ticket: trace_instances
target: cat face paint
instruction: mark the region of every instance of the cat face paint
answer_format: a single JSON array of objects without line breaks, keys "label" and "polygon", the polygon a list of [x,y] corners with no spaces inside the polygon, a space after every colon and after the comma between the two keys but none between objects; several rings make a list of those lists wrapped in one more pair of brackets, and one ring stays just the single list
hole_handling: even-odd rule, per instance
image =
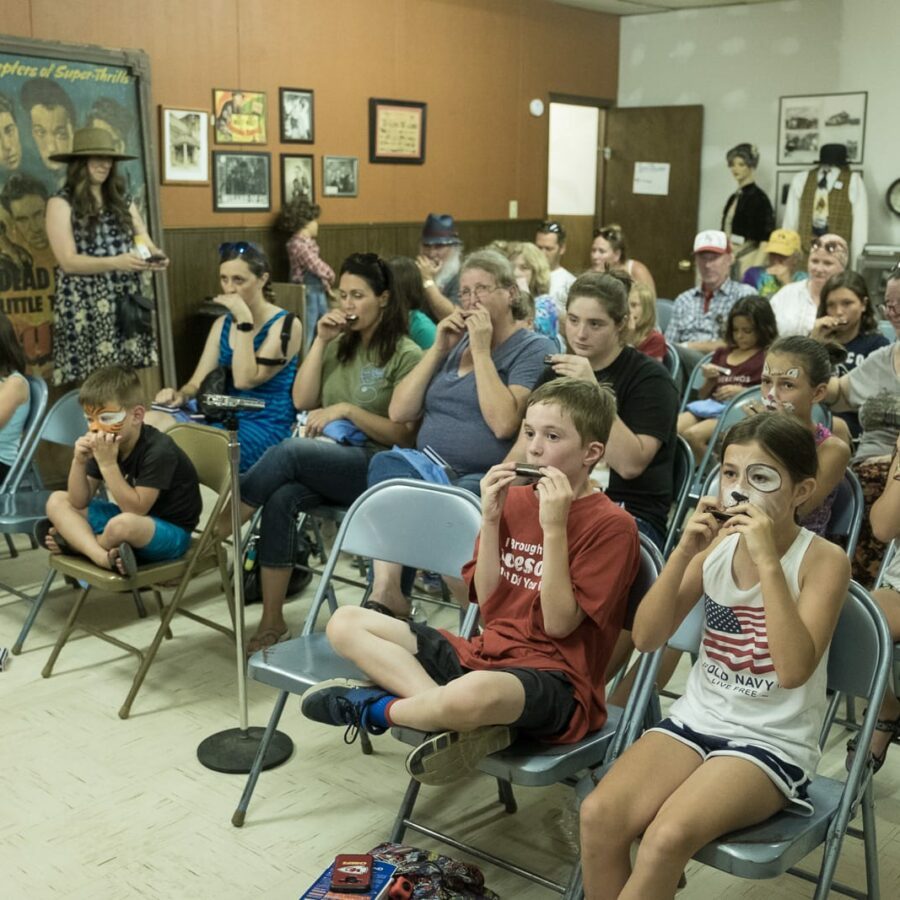
[{"label": "cat face paint", "polygon": [[773,518],[780,517],[791,501],[782,472],[756,443],[745,445],[731,445],[726,452],[726,457],[721,469],[719,499],[722,508],[726,510],[739,504],[748,502],[756,506]]},{"label": "cat face paint", "polygon": [[796,413],[796,404],[791,398],[802,381],[804,370],[795,366],[783,366],[779,364],[770,367],[768,360],[764,364],[761,382],[761,393],[764,406],[769,411],[784,411],[792,414]]},{"label": "cat face paint", "polygon": [[88,407],[84,409],[90,433],[99,433],[118,434],[123,428],[128,416],[127,410],[104,407]]}]

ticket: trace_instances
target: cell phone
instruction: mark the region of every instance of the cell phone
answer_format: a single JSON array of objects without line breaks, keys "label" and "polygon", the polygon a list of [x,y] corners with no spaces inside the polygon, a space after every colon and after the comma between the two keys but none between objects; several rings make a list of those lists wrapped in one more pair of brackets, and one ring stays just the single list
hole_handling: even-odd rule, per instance
[{"label": "cell phone", "polygon": [[520,477],[528,478],[535,481],[543,477],[541,470],[540,472],[541,467],[529,464],[517,464],[515,467],[515,474]]},{"label": "cell phone", "polygon": [[374,860],[371,854],[339,854],[335,859],[332,870],[330,890],[337,892],[365,892],[370,890]]},{"label": "cell phone", "polygon": [[146,262],[151,263],[161,263],[167,261],[168,257],[162,254],[155,254],[147,257]]},{"label": "cell phone", "polygon": [[731,368],[726,367],[714,364],[710,364],[713,368],[723,375],[728,376],[731,374],[732,370]]}]

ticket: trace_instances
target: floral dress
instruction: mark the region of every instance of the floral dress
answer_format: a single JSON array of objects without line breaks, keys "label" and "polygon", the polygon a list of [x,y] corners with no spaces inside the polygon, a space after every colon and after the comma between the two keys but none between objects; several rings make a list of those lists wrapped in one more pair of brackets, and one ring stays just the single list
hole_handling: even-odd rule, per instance
[{"label": "floral dress", "polygon": [[[67,274],[57,267],[54,303],[54,331],[53,336],[54,384],[59,385],[83,379],[97,369],[111,364],[123,364],[138,368],[155,365],[158,361],[155,336],[152,331],[125,339],[117,326],[116,309],[118,303],[128,302],[129,296],[142,293],[142,281],[139,273],[118,271],[86,275]],[[87,222],[71,216],[76,253],[96,257],[114,256],[133,250],[133,235],[130,229],[123,229],[110,210],[103,208],[97,221]],[[72,204],[71,193],[64,187],[57,195]],[[131,199],[127,196],[124,201],[130,206]]]}]

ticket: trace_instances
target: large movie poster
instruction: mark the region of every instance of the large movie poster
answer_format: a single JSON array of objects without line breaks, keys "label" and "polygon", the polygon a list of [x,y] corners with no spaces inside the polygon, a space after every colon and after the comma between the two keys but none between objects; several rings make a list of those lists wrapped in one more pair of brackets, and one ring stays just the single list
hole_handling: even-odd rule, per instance
[{"label": "large movie poster", "polygon": [[52,302],[55,280],[54,261],[45,230],[46,200],[63,186],[67,164],[51,161],[49,156],[70,151],[75,130],[87,126],[105,129],[112,135],[117,150],[139,157],[117,167],[145,220],[149,222],[137,78],[125,67],[0,51],[0,308],[10,317],[26,351],[30,371],[50,379],[52,367]]}]

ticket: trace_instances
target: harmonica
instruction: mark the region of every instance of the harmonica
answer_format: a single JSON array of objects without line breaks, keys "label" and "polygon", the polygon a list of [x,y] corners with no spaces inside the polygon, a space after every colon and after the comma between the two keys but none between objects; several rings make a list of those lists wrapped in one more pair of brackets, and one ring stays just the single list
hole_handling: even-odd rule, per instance
[{"label": "harmonica", "polygon": [[515,474],[520,477],[524,477],[533,480],[538,480],[543,477],[540,466],[528,464],[517,464],[515,467]]}]

